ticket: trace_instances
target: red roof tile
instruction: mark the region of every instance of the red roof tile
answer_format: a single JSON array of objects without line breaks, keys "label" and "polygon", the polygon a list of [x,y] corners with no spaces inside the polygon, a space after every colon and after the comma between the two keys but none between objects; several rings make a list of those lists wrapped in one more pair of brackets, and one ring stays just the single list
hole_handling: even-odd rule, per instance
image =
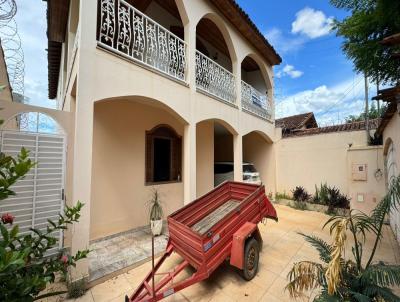
[{"label": "red roof tile", "polygon": [[314,116],[313,112],[307,112],[309,113],[305,113],[286,117],[278,119],[276,119],[275,123],[276,127],[284,128],[282,129],[285,131],[290,131],[302,128],[306,123],[310,123],[314,127],[318,127],[317,123]]},{"label": "red roof tile", "polygon": [[[358,122],[354,122],[337,125],[324,127],[313,128],[295,131],[290,133],[283,134],[283,137],[287,138],[290,137],[294,137],[314,135],[328,133],[340,132],[357,131],[361,131],[367,129],[365,128],[366,124],[365,121],[360,121]],[[377,129],[380,123],[381,119],[377,118],[378,119],[371,119],[369,122],[369,129],[372,130]]]}]

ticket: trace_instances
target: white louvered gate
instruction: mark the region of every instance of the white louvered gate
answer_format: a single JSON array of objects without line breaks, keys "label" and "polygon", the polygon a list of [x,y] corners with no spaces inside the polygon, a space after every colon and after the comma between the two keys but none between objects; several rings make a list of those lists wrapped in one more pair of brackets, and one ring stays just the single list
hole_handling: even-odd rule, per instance
[{"label": "white louvered gate", "polygon": [[[45,231],[49,218],[57,222],[59,213],[63,211],[64,200],[64,187],[66,140],[65,135],[59,135],[13,131],[1,131],[1,151],[8,155],[16,156],[23,146],[30,151],[30,158],[38,164],[31,169],[24,179],[18,181],[12,188],[17,194],[8,198],[0,203],[0,213],[9,213],[15,216],[15,223],[19,224],[20,232],[23,234],[29,233],[31,228],[36,228]],[[63,243],[61,231],[55,235],[59,237],[59,247],[49,251],[50,254],[55,252],[62,247]]]}]

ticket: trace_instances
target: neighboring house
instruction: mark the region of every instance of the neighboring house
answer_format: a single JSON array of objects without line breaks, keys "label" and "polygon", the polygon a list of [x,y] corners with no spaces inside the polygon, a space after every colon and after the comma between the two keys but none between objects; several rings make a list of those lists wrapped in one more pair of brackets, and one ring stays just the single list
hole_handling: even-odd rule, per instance
[{"label": "neighboring house", "polygon": [[[234,180],[242,181],[242,161],[255,163],[263,181],[271,191],[275,188],[275,158],[273,143],[278,139],[274,125],[273,66],[281,62],[281,58],[250,19],[233,0],[134,0],[62,1],[48,0],[48,26],[49,98],[57,99],[58,109],[74,114],[72,132],[68,138],[71,151],[68,155],[66,195],[67,203],[72,204],[78,200],[85,202],[81,220],[64,243],[74,252],[87,247],[91,241],[137,228],[148,223],[148,202],[153,188],[158,189],[167,215],[213,188],[214,161],[234,161]],[[79,278],[88,273],[87,263],[83,261],[75,272]]]},{"label": "neighboring house", "polygon": [[318,127],[318,125],[314,115],[313,112],[308,112],[310,113],[305,113],[286,117],[278,119],[276,119],[276,127],[282,128],[282,136],[285,137],[292,134],[305,129],[316,128]]},{"label": "neighboring house", "polygon": [[[315,187],[325,183],[338,188],[351,198],[351,207],[365,212],[370,212],[384,195],[385,187],[383,173],[384,169],[382,151],[382,146],[369,146],[365,128],[365,121],[323,127],[305,128],[302,123],[297,123],[304,129],[297,129],[293,126],[276,145],[277,183],[276,191],[289,193],[297,186],[303,186],[311,194],[315,194]],[[378,127],[380,120],[375,119],[368,122],[371,136]],[[285,118],[286,121],[298,120],[299,115]],[[314,116],[309,113],[304,116]]]},{"label": "neighboring house", "polygon": [[4,52],[1,43],[1,39],[0,42],[0,84],[3,88],[4,89],[0,89],[0,100],[5,101],[12,102],[13,99],[12,94],[12,90],[10,85],[8,73],[4,55]]}]

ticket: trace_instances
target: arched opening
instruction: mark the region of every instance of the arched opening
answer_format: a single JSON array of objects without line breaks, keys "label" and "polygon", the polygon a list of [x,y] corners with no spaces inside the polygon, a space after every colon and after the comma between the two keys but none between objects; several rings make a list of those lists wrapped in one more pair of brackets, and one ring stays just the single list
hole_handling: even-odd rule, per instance
[{"label": "arched opening", "polygon": [[90,233],[91,240],[97,239],[142,227],[149,224],[149,209],[148,202],[151,198],[154,190],[158,191],[163,204],[165,216],[183,206],[182,159],[183,155],[182,142],[185,122],[179,115],[158,101],[140,97],[123,97],[99,101],[94,104],[92,171],[91,228]]},{"label": "arched opening", "polygon": [[146,184],[148,185],[169,182],[180,181],[182,173],[182,137],[170,126],[166,124],[159,124],[149,131],[146,131],[145,160],[145,166]]},{"label": "arched opening", "polygon": [[[399,176],[399,164],[397,161],[397,152],[396,147],[392,139],[388,138],[385,142],[384,150],[385,170],[385,176],[387,187],[388,189],[395,178]],[[390,224],[395,234],[396,238],[400,238],[400,210],[393,208],[389,215],[390,220]]]},{"label": "arched opening", "polygon": [[234,179],[234,166],[233,162],[234,158],[233,139],[235,134],[234,129],[224,122],[216,120],[207,120],[198,123],[196,126],[196,159],[197,163],[196,168],[196,183],[197,196],[200,196],[206,193],[224,181]]},{"label": "arched opening", "polygon": [[235,103],[235,81],[232,73],[233,67],[233,47],[229,46],[222,32],[215,22],[206,16],[201,19],[197,25],[196,30],[196,84],[197,88],[224,100],[231,103]]},{"label": "arched opening", "polygon": [[256,131],[253,131],[243,136],[242,147],[243,145],[243,180],[247,182],[260,184],[261,183],[265,184],[267,192],[272,192],[274,189],[274,167],[273,148],[272,141],[265,135]]},{"label": "arched opening", "polygon": [[391,138],[387,138],[385,143],[384,150],[385,175],[387,187],[389,187],[394,178],[398,175],[398,166],[396,160],[396,152],[395,147]]},{"label": "arched opening", "polygon": [[212,60],[232,73],[232,61],[229,49],[224,37],[222,33],[215,23],[210,19],[205,17],[201,19],[197,25],[196,30],[196,50],[208,58]]},{"label": "arched opening", "polygon": [[[44,231],[49,225],[48,220],[56,221],[62,212],[65,200],[66,142],[66,137],[64,131],[56,120],[44,113],[38,112],[22,112],[8,119],[1,128],[1,134],[0,151],[8,156],[16,157],[20,155],[23,147],[28,153],[29,159],[36,164],[28,170],[23,178],[18,180],[11,188],[15,194],[10,202],[0,203],[0,213],[12,213],[15,218],[14,223],[18,224],[20,233],[24,235],[33,234],[32,228]],[[58,245],[49,251],[47,255],[57,253],[63,246],[63,231],[59,230],[50,235],[58,240]]]},{"label": "arched opening", "polygon": [[242,94],[242,104],[243,108],[247,110],[264,118],[271,118],[272,114],[270,101],[268,98],[268,92],[269,86],[266,80],[267,75],[263,73],[258,63],[250,56],[246,56],[241,65]]},{"label": "arched opening", "polygon": [[18,114],[11,118],[6,121],[2,127],[2,130],[16,131],[23,132],[39,133],[48,134],[63,134],[65,133],[61,126],[53,118],[46,114],[38,112],[24,112]]}]

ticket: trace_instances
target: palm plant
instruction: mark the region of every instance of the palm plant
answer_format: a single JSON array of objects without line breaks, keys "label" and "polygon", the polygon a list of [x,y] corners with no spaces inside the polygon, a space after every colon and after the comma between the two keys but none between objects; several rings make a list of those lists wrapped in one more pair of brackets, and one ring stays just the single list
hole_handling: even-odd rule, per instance
[{"label": "palm plant", "polygon": [[[330,233],[333,238],[333,243],[329,244],[318,237],[301,234],[319,253],[321,262],[303,261],[295,264],[288,275],[289,282],[286,288],[294,299],[304,296],[306,292],[318,289],[319,291],[314,301],[355,301],[359,302],[374,301],[400,301],[400,297],[396,296],[389,287],[400,286],[400,266],[387,264],[374,261],[377,248],[382,236],[382,232],[386,215],[392,210],[396,210],[400,205],[400,176],[393,180],[388,192],[370,215],[359,212],[352,211],[347,215],[337,215],[330,218],[324,226],[330,225]],[[352,252],[354,259],[345,259],[344,255],[347,238],[348,232],[352,241]],[[372,234],[374,239],[372,249],[369,253],[364,250],[365,240],[368,233]]]}]

